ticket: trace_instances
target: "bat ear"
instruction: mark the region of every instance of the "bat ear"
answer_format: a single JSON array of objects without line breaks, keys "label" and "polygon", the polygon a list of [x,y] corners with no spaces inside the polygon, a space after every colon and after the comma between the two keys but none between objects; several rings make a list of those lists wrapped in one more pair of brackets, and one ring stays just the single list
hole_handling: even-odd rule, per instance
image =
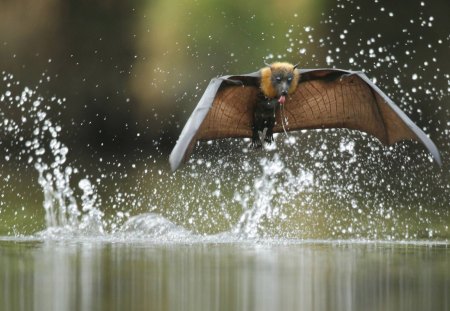
[{"label": "bat ear", "polygon": [[300,62],[296,64],[293,66],[293,69],[297,69],[298,65],[299,67]]}]

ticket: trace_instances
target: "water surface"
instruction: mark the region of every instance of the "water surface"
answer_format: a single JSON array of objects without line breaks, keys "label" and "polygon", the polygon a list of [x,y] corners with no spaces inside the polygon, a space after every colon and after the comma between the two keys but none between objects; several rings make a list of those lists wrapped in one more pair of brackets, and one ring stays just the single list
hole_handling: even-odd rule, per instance
[{"label": "water surface", "polygon": [[96,239],[54,240],[3,238],[0,242],[0,278],[2,282],[0,296],[1,310],[448,310],[450,306],[450,251],[447,243],[336,241],[297,241],[281,240],[213,241],[169,242],[159,243],[142,239],[127,240],[121,239]]}]

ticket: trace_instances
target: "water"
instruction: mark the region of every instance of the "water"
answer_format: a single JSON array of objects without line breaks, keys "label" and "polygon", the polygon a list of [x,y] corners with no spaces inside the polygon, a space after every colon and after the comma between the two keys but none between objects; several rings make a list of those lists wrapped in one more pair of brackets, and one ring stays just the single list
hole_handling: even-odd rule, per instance
[{"label": "water", "polygon": [[0,273],[3,289],[0,293],[0,300],[4,310],[199,310],[446,310],[450,309],[449,252],[448,246],[435,243],[398,243],[338,241],[296,241],[286,242],[272,241],[219,243],[192,242],[184,243],[159,243],[142,240],[114,240],[88,239],[76,241],[23,240],[0,240]]},{"label": "water", "polygon": [[[50,77],[44,74],[36,86],[25,86],[11,74],[2,72],[0,93],[0,128],[2,153],[0,211],[0,310],[121,310],[125,309],[166,310],[315,310],[449,310],[450,268],[450,187],[447,163],[442,170],[434,166],[428,154],[416,144],[404,143],[383,149],[377,141],[363,134],[345,130],[309,131],[278,135],[273,145],[261,151],[251,150],[248,141],[232,140],[202,144],[184,169],[173,174],[168,170],[167,155],[162,152],[130,159],[107,159],[91,154],[85,162],[71,159],[75,146],[67,145],[61,137],[66,128],[58,117],[67,110],[66,101],[43,90]],[[422,25],[413,22],[393,46],[382,43],[383,34],[374,34],[359,41],[357,50],[346,48],[346,40],[360,33],[358,23],[350,16],[346,27],[321,38],[316,36],[316,26],[298,25],[290,27],[286,34],[290,47],[280,55],[269,54],[266,58],[284,58],[299,51],[306,67],[317,67],[317,55],[310,52],[325,49],[324,62],[331,66],[342,59],[369,72],[386,86],[393,81],[389,93],[402,101],[402,109],[422,121],[422,111],[414,109],[418,97],[425,94],[436,108],[432,131],[439,132],[438,140],[445,160],[449,154],[449,122],[440,118],[450,116],[446,101],[448,97],[448,74],[439,68],[439,56],[448,37],[438,38],[437,48],[422,57],[411,47],[427,44],[410,38],[416,27],[433,27],[433,19]],[[345,5],[342,0],[320,23],[329,24]],[[414,55],[409,64],[398,65],[396,52]],[[397,12],[384,12],[385,20],[396,16]],[[417,83],[410,89],[403,86],[408,80]],[[399,65],[394,75],[388,75],[389,68]],[[425,76],[431,72],[434,76],[430,83]],[[296,38],[292,29],[302,30]],[[416,62],[424,65],[411,69]]]},{"label": "water", "polygon": [[[306,143],[299,136],[279,137],[276,143],[256,156],[247,150],[242,151],[244,156],[203,160],[194,158],[186,169],[174,175],[156,165],[145,167],[136,184],[125,193],[111,194],[120,210],[105,209],[99,190],[106,183],[93,183],[81,168],[67,161],[69,150],[59,137],[61,127],[42,112],[56,109],[52,101],[38,95],[38,91],[25,88],[18,97],[10,93],[3,111],[23,106],[25,112],[8,119],[4,129],[14,132],[19,154],[11,153],[8,161],[25,159],[26,167],[37,176],[29,181],[39,188],[43,201],[43,229],[34,229],[32,235],[25,235],[19,230],[0,238],[0,304],[2,310],[272,310],[371,310],[448,310],[450,284],[448,210],[440,208],[447,195],[445,188],[433,205],[425,201],[431,197],[429,191],[419,192],[412,182],[416,177],[414,169],[408,176],[404,170],[402,185],[410,185],[405,193],[414,193],[414,200],[401,201],[395,177],[384,182],[392,184],[392,191],[377,192],[378,183],[348,179],[353,169],[374,172],[375,179],[389,178],[379,172],[378,161],[359,168],[361,157],[351,139],[331,133],[332,141],[309,150],[301,163],[283,149]],[[327,162],[321,157],[342,157],[347,161],[338,164],[339,174],[322,174]],[[129,206],[135,196],[142,199],[143,211]],[[151,175],[152,187],[139,184]],[[33,125],[29,128],[16,121],[25,119]],[[331,144],[339,153],[328,153]],[[205,147],[220,150],[221,144]],[[23,221],[36,220],[38,213]],[[211,171],[216,166],[223,166],[223,170]]]}]

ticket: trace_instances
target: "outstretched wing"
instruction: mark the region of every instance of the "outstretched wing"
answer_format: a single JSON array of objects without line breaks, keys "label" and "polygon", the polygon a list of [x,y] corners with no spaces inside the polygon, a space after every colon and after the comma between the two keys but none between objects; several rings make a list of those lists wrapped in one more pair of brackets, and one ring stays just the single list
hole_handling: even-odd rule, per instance
[{"label": "outstretched wing", "polygon": [[183,161],[187,160],[197,140],[206,140],[233,137],[251,137],[252,130],[252,114],[259,90],[259,81],[260,75],[258,71],[250,74],[227,76],[212,79],[196,107],[185,125],[175,146],[170,155],[169,160],[171,167],[173,171],[177,169]]},{"label": "outstretched wing", "polygon": [[[346,128],[359,130],[370,134],[376,137],[385,145],[390,145],[402,140],[415,140],[423,143],[432,155],[437,163],[441,166],[441,161],[439,152],[435,145],[422,130],[413,123],[388,96],[381,91],[364,73],[330,69],[318,69],[314,70],[301,70],[300,81],[295,93],[286,100],[283,113],[286,119],[286,130],[290,131],[302,129],[333,128]],[[283,132],[281,114],[278,114],[274,132]]]},{"label": "outstretched wing", "polygon": [[[441,160],[439,152],[435,145],[422,130],[413,123],[390,98],[379,89],[364,73],[334,69],[302,69],[300,73],[300,78],[298,87],[294,94],[287,99],[283,107],[283,115],[287,118],[286,130],[290,131],[302,129],[333,128],[345,128],[354,129],[366,132],[376,137],[385,145],[389,145],[401,140],[409,139],[422,142],[440,166]],[[169,158],[170,164],[173,171],[177,169],[183,161],[187,160],[197,140],[206,140],[233,137],[251,137],[252,131],[252,117],[259,90],[260,72],[254,72],[249,74],[219,77],[212,80],[186,124]],[[281,114],[278,112],[274,132],[283,132]]]}]

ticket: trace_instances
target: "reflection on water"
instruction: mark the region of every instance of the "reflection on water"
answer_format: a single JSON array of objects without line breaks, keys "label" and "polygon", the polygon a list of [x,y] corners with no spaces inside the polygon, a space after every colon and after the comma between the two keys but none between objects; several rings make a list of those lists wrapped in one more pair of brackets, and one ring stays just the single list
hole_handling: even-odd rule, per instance
[{"label": "reflection on water", "polygon": [[1,310],[244,310],[450,310],[450,252],[447,244],[341,243],[337,242],[259,243],[252,242],[230,243],[154,244],[143,241],[130,242],[118,241],[34,241],[2,240],[0,244],[0,294]]}]

